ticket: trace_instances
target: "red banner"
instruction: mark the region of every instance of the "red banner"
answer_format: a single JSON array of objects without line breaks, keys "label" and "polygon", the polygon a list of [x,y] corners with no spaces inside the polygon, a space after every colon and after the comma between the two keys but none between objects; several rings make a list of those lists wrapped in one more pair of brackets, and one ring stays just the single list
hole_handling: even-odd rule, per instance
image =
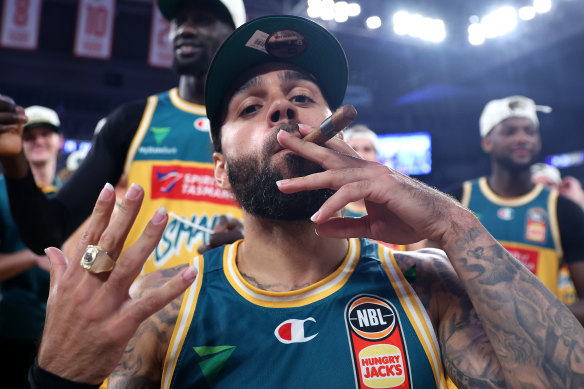
[{"label": "red banner", "polygon": [[0,45],[3,47],[27,50],[35,50],[38,46],[38,40],[42,0],[5,0],[3,9],[2,26]]},{"label": "red banner", "polygon": [[168,39],[170,24],[162,15],[158,8],[156,1],[153,1],[153,6],[149,48],[148,61],[149,65],[154,67],[169,68],[172,66],[173,58],[172,46]]},{"label": "red banner", "polygon": [[115,0],[79,0],[79,4],[75,39],[74,52],[75,56],[103,59],[109,59],[111,54],[114,24],[115,4]]}]

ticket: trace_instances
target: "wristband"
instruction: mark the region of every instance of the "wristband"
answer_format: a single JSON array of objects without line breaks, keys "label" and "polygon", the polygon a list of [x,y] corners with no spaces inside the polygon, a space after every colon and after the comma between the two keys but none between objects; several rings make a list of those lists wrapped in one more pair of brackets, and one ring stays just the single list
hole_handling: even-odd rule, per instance
[{"label": "wristband", "polygon": [[28,380],[32,389],[98,389],[100,385],[96,385],[76,382],[68,380],[45,370],[39,366],[36,358],[28,373]]}]

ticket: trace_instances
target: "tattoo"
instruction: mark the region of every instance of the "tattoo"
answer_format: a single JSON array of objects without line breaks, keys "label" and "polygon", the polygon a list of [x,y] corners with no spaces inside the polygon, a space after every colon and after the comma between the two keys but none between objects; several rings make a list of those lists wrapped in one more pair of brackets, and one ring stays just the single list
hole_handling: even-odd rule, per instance
[{"label": "tattoo", "polygon": [[[260,282],[258,279],[244,272],[239,269],[240,273],[244,279],[254,286],[262,290],[274,292],[285,292],[297,290],[308,287],[314,283],[309,282],[297,283],[299,284],[293,283],[292,285],[281,283],[275,283],[269,284]],[[343,262],[344,258],[323,275],[320,279],[324,279],[336,271]]]},{"label": "tattoo", "polygon": [[[142,388],[160,388],[163,364],[178,315],[182,301],[182,295],[142,323],[128,344],[118,365],[108,380],[108,388],[120,389],[125,388],[137,389]],[[151,273],[137,281],[138,285],[134,291],[136,296],[141,296],[147,289],[159,287],[185,267],[184,265],[173,268]]]},{"label": "tattoo", "polygon": [[[473,298],[473,305],[481,315],[481,321],[473,308],[468,310],[470,317],[452,317],[440,326],[441,345],[446,356],[445,365],[452,379],[462,387],[541,387],[542,383],[545,387],[578,388],[584,387],[584,340],[582,328],[570,311],[553,296],[550,291],[500,245],[494,244],[485,247],[476,243],[486,231],[470,229],[456,246],[468,248],[462,251],[465,255],[451,261],[462,271],[465,288]],[[471,353],[469,347],[483,356],[485,363],[481,368],[466,366],[463,358]],[[477,327],[482,321],[484,332],[474,344]],[[496,378],[477,382],[480,378],[487,378],[487,374]],[[466,342],[458,341],[457,336]]]},{"label": "tattoo", "polygon": [[311,285],[310,283],[296,284],[292,285],[292,286],[279,283],[268,284],[259,282],[257,279],[247,274],[240,271],[240,273],[244,279],[254,286],[262,290],[276,292],[280,292],[298,290],[307,287]]}]

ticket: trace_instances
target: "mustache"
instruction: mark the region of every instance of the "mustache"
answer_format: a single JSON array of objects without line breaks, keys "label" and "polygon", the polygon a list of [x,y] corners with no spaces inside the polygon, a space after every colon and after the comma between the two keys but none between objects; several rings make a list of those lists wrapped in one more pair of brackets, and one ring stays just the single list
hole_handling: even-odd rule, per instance
[{"label": "mustache", "polygon": [[279,124],[274,128],[270,137],[262,151],[264,156],[268,156],[277,152],[282,149],[277,140],[277,135],[280,130],[283,130],[289,133],[293,133],[295,132],[300,133],[298,123],[292,122],[285,122]]}]

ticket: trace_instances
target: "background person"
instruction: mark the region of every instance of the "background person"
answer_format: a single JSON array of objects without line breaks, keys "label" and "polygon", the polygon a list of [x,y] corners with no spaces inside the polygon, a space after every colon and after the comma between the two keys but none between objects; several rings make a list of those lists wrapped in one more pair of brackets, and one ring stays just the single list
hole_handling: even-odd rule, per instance
[{"label": "background person", "polygon": [[[37,255],[27,248],[20,238],[11,215],[4,176],[0,176],[0,347],[5,353],[0,369],[3,385],[12,388],[28,388],[27,372],[34,359],[44,324],[46,304],[49,288],[49,272],[50,266],[46,256]],[[22,143],[24,155],[28,162],[36,184],[44,194],[51,195],[61,183],[55,173],[57,159],[64,139],[60,131],[60,121],[56,112],[50,108],[39,106],[32,106],[25,109],[28,120],[23,128]],[[35,223],[34,218],[28,223]]]},{"label": "background person", "polygon": [[[488,176],[465,182],[450,193],[476,214],[485,227],[509,252],[542,280],[554,293],[558,293],[558,273],[563,260],[568,265],[578,296],[584,297],[584,213],[576,204],[539,184],[533,184],[530,168],[541,149],[541,142],[537,110],[551,110],[537,106],[533,100],[523,96],[511,96],[490,101],[483,109],[480,119],[481,144],[483,151],[490,156],[491,171]],[[584,304],[582,300],[569,307],[579,320],[584,324]]]},{"label": "background person", "polygon": [[[89,153],[80,167],[54,197],[48,201],[36,189],[24,156],[0,156],[5,171],[13,214],[24,241],[34,251],[41,254],[47,246],[60,246],[91,213],[92,206],[105,182],[117,182],[123,173],[128,174],[128,182],[140,185],[146,192],[146,202],[127,243],[134,242],[152,214],[160,205],[198,225],[212,229],[223,214],[240,217],[241,211],[230,195],[216,187],[213,179],[209,137],[203,94],[206,72],[213,55],[223,40],[239,25],[246,20],[243,0],[159,0],[158,5],[163,15],[171,22],[170,37],[174,55],[173,67],[179,75],[178,87],[143,100],[122,105],[108,116]],[[173,266],[196,254],[198,247],[210,238],[208,234],[172,219],[163,239],[145,266],[144,271]],[[18,107],[0,97],[0,110],[5,116],[12,114],[13,123],[19,122]],[[232,242],[232,232],[226,233],[228,240]],[[37,223],[29,223],[32,217],[36,217]]]}]

